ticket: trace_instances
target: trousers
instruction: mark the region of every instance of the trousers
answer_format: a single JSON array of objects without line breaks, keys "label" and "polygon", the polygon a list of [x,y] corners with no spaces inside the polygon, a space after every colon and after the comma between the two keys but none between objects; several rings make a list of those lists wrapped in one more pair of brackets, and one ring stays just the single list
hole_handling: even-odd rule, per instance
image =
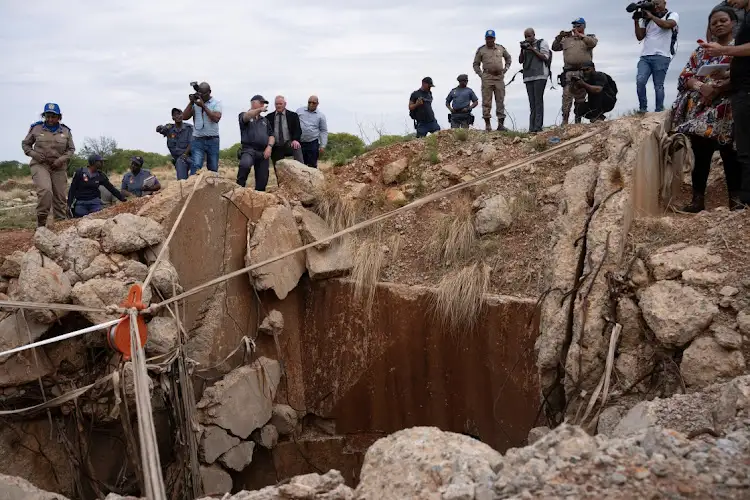
[{"label": "trousers", "polygon": [[186,158],[182,155],[172,159],[176,170],[176,176],[177,180],[187,179],[190,171],[191,163],[190,158]]},{"label": "trousers", "polygon": [[574,76],[582,77],[582,72],[578,70],[568,70],[564,71],[565,85],[563,89],[562,104],[562,119],[563,123],[567,123],[569,120],[570,112],[574,102],[578,104],[586,100],[586,91],[581,87],[574,85],[570,78]]},{"label": "trousers", "polygon": [[302,149],[294,149],[291,145],[291,141],[281,145],[274,145],[272,149],[271,158],[274,164],[279,160],[289,157],[293,157],[293,159],[301,163],[304,163],[304,159]]},{"label": "trousers", "polygon": [[537,80],[526,82],[526,88],[529,100],[530,111],[529,126],[529,132],[538,132],[542,131],[544,118],[544,95],[547,79],[543,80]]},{"label": "trousers", "polygon": [[208,171],[218,172],[218,165],[220,146],[220,140],[217,135],[216,137],[193,137],[191,144],[191,156],[190,175],[195,175],[203,166],[205,157]]},{"label": "trousers", "polygon": [[482,85],[481,89],[482,97],[482,103],[483,119],[491,119],[492,100],[493,94],[495,99],[497,117],[500,122],[504,121],[506,116],[504,103],[505,91],[504,75],[492,75],[485,72],[482,76]]},{"label": "trousers", "polygon": [[730,199],[734,196],[739,189],[741,180],[739,165],[737,159],[737,153],[731,143],[723,145],[714,139],[692,135],[689,136],[695,160],[692,175],[692,179],[693,191],[697,194],[705,194],[705,192],[710,171],[712,158],[715,151],[719,151],[722,159],[727,187]]},{"label": "trousers", "polygon": [[655,111],[660,112],[664,110],[664,101],[665,97],[664,84],[671,60],[670,57],[659,55],[649,55],[640,57],[637,67],[637,75],[636,80],[637,94],[639,102],[639,110],[643,112],[647,112],[647,91],[646,86],[648,81],[652,76],[655,93]]},{"label": "trousers", "polygon": [[440,131],[440,127],[437,121],[438,120],[434,120],[430,122],[418,122],[416,125],[416,137],[419,138],[426,137],[430,133],[434,133]]},{"label": "trousers", "polygon": [[67,219],[67,197],[66,193],[67,187],[67,175],[65,167],[57,169],[46,165],[35,164],[30,168],[37,195],[37,205],[36,210],[37,218],[46,220],[48,218],[50,211],[54,211],[54,219],[59,220]]},{"label": "trousers", "polygon": [[301,142],[301,148],[304,161],[304,164],[312,168],[317,168],[319,157],[320,145],[319,147],[319,142],[316,138],[316,140],[308,142]]},{"label": "trousers", "polygon": [[75,202],[74,213],[75,217],[82,217],[89,214],[100,211],[103,207],[101,199],[92,199],[94,200],[77,201]]},{"label": "trousers", "polygon": [[268,183],[269,175],[269,170],[270,160],[264,157],[263,151],[244,146],[241,153],[237,179],[237,184],[242,187],[246,187],[246,182],[250,172],[250,169],[254,167],[255,183],[255,191],[265,191]]}]

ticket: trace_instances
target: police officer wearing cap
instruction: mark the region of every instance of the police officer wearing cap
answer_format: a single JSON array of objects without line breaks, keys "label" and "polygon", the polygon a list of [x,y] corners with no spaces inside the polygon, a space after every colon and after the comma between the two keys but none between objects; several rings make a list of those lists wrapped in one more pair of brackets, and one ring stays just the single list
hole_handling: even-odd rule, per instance
[{"label": "police officer wearing cap", "polygon": [[431,89],[435,86],[431,77],[423,77],[421,87],[412,93],[409,100],[409,115],[414,121],[416,132],[416,138],[424,137],[430,133],[434,133],[439,131],[440,127],[435,117],[434,111],[432,107],[433,97]]},{"label": "police officer wearing cap", "polygon": [[275,141],[273,126],[266,117],[261,116],[268,108],[268,102],[262,95],[254,95],[251,100],[251,107],[246,111],[240,113],[238,117],[241,136],[241,148],[238,153],[240,161],[237,177],[237,184],[245,188],[250,169],[254,167],[255,187],[256,191],[265,191],[268,182],[270,158]]},{"label": "police officer wearing cap", "polygon": [[485,44],[479,47],[475,54],[473,65],[474,72],[482,79],[482,100],[483,116],[487,131],[491,131],[491,119],[492,97],[494,93],[496,104],[496,112],[498,120],[498,131],[505,131],[504,123],[506,115],[504,103],[505,91],[504,75],[509,69],[512,63],[511,55],[503,46],[495,44],[495,30],[487,30],[485,36]]},{"label": "police officer wearing cap", "polygon": [[91,155],[88,159],[88,166],[78,169],[74,174],[68,194],[67,202],[71,212],[74,217],[82,217],[91,213],[100,211],[103,207],[101,197],[100,186],[106,188],[115,197],[121,201],[125,201],[125,197],[112,185],[108,178],[101,170],[103,163],[102,157],[98,155]]},{"label": "police officer wearing cap", "polygon": [[[551,47],[553,51],[563,51],[563,72],[560,76],[560,83],[563,87],[562,108],[562,124],[568,124],[570,112],[574,101],[578,106],[586,100],[586,92],[579,86],[575,85],[573,80],[583,78],[582,70],[584,63],[593,63],[593,50],[599,42],[594,34],[585,34],[586,22],[582,17],[572,21],[573,30],[569,31],[561,31],[555,39]],[[580,123],[581,117],[576,115],[575,122]]]},{"label": "police officer wearing cap", "polygon": [[46,226],[47,221],[50,211],[54,209],[54,219],[59,220],[67,219],[66,199],[67,177],[67,165],[75,150],[71,130],[65,125],[61,123],[62,116],[58,104],[52,103],[46,103],[42,115],[43,119],[32,124],[26,136],[22,142],[22,149],[27,156],[31,157],[30,168],[38,199],[36,211],[37,219],[37,227]]},{"label": "police officer wearing cap", "polygon": [[134,155],[131,159],[130,171],[123,175],[121,189],[127,195],[132,195],[138,197],[151,194],[160,190],[161,186],[157,178],[147,169],[143,169],[144,161],[143,157]]},{"label": "police officer wearing cap", "polygon": [[468,128],[473,121],[473,116],[471,112],[478,104],[478,98],[472,89],[468,87],[468,75],[462,74],[457,77],[459,85],[450,91],[446,99],[446,107],[450,110],[449,120],[452,128]]}]

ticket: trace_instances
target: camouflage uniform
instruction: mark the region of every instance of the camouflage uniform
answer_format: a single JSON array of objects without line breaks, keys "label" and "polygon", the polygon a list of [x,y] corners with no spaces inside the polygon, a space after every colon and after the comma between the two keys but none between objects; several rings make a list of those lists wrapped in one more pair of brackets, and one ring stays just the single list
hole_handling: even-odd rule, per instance
[{"label": "camouflage uniform", "polygon": [[[46,223],[50,210],[54,208],[54,217],[59,220],[67,218],[66,198],[67,180],[67,165],[75,150],[71,130],[61,122],[55,132],[46,128],[42,120],[32,124],[26,137],[22,142],[22,147],[25,154],[31,158],[30,169],[37,193],[38,201],[36,211],[39,225]],[[58,159],[62,160],[58,166],[52,164]]]},{"label": "camouflage uniform", "polygon": [[595,35],[590,34],[580,37],[575,37],[571,35],[561,37],[559,34],[555,39],[551,47],[553,51],[563,51],[564,66],[563,71],[564,72],[565,86],[563,90],[562,105],[562,115],[563,123],[568,123],[570,113],[574,100],[576,104],[586,101],[586,91],[581,87],[577,87],[573,86],[570,77],[575,76],[582,77],[581,66],[584,63],[593,61],[593,48],[597,45],[598,41]]},{"label": "camouflage uniform", "polygon": [[502,125],[506,116],[504,102],[505,92],[504,75],[512,60],[508,51],[501,45],[496,44],[492,49],[485,44],[479,47],[476,52],[473,64],[473,69],[483,82],[481,87],[483,118],[488,121],[491,117],[492,97],[494,92],[496,104],[496,112],[499,124]]}]

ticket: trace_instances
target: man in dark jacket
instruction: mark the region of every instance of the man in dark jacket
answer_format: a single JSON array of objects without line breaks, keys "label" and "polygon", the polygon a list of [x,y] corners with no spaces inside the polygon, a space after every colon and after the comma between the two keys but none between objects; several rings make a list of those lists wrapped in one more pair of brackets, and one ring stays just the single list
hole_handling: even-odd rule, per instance
[{"label": "man in dark jacket", "polygon": [[265,191],[269,175],[269,161],[275,141],[273,128],[267,118],[260,116],[267,108],[268,102],[260,95],[254,95],[251,100],[251,106],[249,110],[240,113],[238,117],[241,136],[241,148],[239,154],[240,159],[237,180],[238,185],[245,187],[251,168],[254,168],[255,180],[255,190],[260,191]]},{"label": "man in dark jacket", "polygon": [[266,115],[266,119],[272,127],[275,140],[271,155],[271,159],[274,164],[279,160],[290,156],[301,163],[304,163],[300,142],[302,133],[298,114],[285,108],[287,104],[283,96],[277,96],[275,99],[275,111]]}]

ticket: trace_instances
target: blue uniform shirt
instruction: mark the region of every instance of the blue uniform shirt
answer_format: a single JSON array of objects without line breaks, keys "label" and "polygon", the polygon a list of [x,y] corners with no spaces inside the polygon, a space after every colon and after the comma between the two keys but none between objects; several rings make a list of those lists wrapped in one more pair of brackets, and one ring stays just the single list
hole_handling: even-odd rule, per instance
[{"label": "blue uniform shirt", "polygon": [[167,137],[167,146],[174,159],[184,154],[187,150],[192,138],[193,132],[193,126],[183,122],[181,127],[177,128],[174,124],[170,124],[162,128],[160,133],[166,137]]},{"label": "blue uniform shirt", "polygon": [[450,91],[446,99],[446,105],[450,105],[454,110],[458,111],[462,109],[470,107],[472,102],[478,101],[478,98],[472,89],[468,87],[463,88],[457,87]]},{"label": "blue uniform shirt", "polygon": [[128,172],[123,176],[121,188],[139,197],[143,196],[143,191],[142,189],[144,181],[151,176],[150,171],[142,168],[137,175],[133,175],[132,172]]}]

